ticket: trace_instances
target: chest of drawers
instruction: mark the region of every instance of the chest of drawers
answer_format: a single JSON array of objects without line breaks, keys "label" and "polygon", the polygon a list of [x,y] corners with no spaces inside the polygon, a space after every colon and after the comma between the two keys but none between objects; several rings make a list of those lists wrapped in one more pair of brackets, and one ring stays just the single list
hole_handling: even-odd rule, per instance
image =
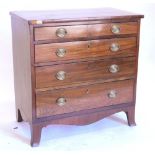
[{"label": "chest of drawers", "polygon": [[129,126],[135,125],[135,113],[136,87],[139,43],[140,21],[143,15],[136,14],[109,8],[101,9],[70,10],[48,11],[29,11],[11,12],[13,47],[15,96],[17,121],[20,122],[24,120],[29,122],[31,129],[31,146],[39,144],[42,128],[49,124],[70,124],[82,125],[92,123],[112,114],[122,111],[126,113]]}]

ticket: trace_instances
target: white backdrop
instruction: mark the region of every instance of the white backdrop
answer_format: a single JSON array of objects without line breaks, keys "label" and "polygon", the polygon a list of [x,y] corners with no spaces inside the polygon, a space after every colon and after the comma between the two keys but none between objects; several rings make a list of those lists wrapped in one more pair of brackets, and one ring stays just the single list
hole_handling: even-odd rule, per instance
[{"label": "white backdrop", "polygon": [[[155,103],[154,97],[155,81],[155,35],[155,3],[140,3],[140,1],[135,2],[135,0],[126,1],[116,0],[108,0],[108,2],[101,0],[48,0],[24,0],[26,1],[18,0],[0,0],[0,46],[0,115],[2,116],[0,119],[1,122],[8,122],[15,121],[14,102],[14,96],[13,73],[12,48],[11,30],[11,26],[9,12],[17,10],[46,10],[63,9],[86,8],[111,7],[129,11],[137,13],[144,14],[145,16],[141,23],[140,53],[139,58],[138,88],[137,91],[137,113],[136,117],[139,124],[144,124],[148,126],[143,126],[143,130],[140,128],[143,132],[144,128],[148,133],[155,129],[155,126],[152,126],[153,121],[155,107],[153,103]],[[143,142],[142,144],[137,146],[137,148],[142,149],[142,148],[148,150],[153,144],[149,146],[144,146]],[[147,136],[146,141],[152,143],[154,139],[150,139]],[[0,123],[0,132],[2,127],[3,123]],[[149,135],[153,138],[155,135]],[[1,140],[0,143],[1,146]]]}]

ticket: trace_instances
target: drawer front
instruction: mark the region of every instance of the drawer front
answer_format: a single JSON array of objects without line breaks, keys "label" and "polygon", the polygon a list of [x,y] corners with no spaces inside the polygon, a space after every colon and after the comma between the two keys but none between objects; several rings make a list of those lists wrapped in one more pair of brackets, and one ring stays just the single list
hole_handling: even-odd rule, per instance
[{"label": "drawer front", "polygon": [[65,87],[73,85],[78,85],[84,83],[90,83],[95,82],[101,80],[105,80],[106,81],[124,77],[124,78],[128,78],[135,75],[135,57],[128,57],[130,58],[110,59],[88,62],[75,63],[56,65],[50,66],[36,67],[36,88],[46,88],[50,87],[54,88]]},{"label": "drawer front", "polygon": [[138,26],[136,22],[130,22],[126,23],[116,23],[106,24],[102,24],[90,25],[89,28],[89,32],[91,37],[94,36],[112,35],[117,35],[130,34],[134,34],[138,33]]},{"label": "drawer front", "polygon": [[89,59],[97,57],[114,56],[128,56],[135,55],[136,51],[136,38],[134,37],[130,37],[132,38],[127,38],[107,39],[96,40],[84,41],[77,41],[73,42],[57,43],[47,44],[35,45],[35,62],[38,63],[49,62],[53,62],[58,61],[56,62],[63,61],[72,60],[85,59],[89,58]]},{"label": "drawer front", "polygon": [[36,114],[37,118],[41,117],[45,117],[47,116],[61,114],[78,111],[88,109],[97,108],[106,106],[119,104],[124,103],[128,103],[133,101],[133,93],[134,81],[132,80],[125,80],[123,81],[111,82],[100,84],[96,84],[83,87],[72,88],[64,89],[57,90],[49,92],[41,92],[37,93],[36,98]]},{"label": "drawer front", "polygon": [[138,31],[138,27],[136,22],[129,22],[125,23],[111,23],[103,24],[85,25],[68,26],[54,27],[45,27],[35,28],[34,32],[35,34],[35,38],[33,38],[37,41],[42,40],[58,40],[71,39],[84,38],[89,37],[106,36],[127,34],[136,34]]},{"label": "drawer front", "polygon": [[80,25],[76,26],[71,26],[55,27],[45,27],[35,28],[35,40],[55,40],[59,39],[60,40],[64,39],[79,38],[84,38],[88,36],[87,25]]}]

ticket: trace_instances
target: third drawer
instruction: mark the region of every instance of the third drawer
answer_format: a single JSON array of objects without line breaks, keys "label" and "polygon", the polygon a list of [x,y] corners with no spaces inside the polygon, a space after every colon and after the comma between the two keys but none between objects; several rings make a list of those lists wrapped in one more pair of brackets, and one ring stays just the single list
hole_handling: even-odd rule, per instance
[{"label": "third drawer", "polygon": [[132,77],[135,76],[136,70],[136,58],[134,57],[129,57],[125,58],[109,59],[94,61],[84,62],[65,64],[49,66],[36,67],[36,87],[37,89],[48,88],[52,88],[52,89],[65,87],[81,85],[88,83],[93,83],[97,81],[111,81],[119,79],[127,79]]}]

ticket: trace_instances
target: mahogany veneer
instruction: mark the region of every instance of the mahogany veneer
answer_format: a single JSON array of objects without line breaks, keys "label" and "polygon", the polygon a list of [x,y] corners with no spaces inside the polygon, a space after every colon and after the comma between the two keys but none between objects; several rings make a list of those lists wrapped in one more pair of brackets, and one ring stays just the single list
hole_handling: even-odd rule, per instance
[{"label": "mahogany veneer", "polygon": [[122,111],[126,112],[129,126],[135,125],[135,112],[136,90],[138,59],[140,24],[140,20],[145,16],[119,10],[106,8],[100,9],[67,10],[51,11],[21,11],[11,12],[13,48],[15,93],[17,121],[20,122],[23,120],[29,122],[31,127],[31,145],[35,146],[39,144],[41,135],[42,128],[49,124],[71,124],[82,125],[91,123],[110,115]]}]

